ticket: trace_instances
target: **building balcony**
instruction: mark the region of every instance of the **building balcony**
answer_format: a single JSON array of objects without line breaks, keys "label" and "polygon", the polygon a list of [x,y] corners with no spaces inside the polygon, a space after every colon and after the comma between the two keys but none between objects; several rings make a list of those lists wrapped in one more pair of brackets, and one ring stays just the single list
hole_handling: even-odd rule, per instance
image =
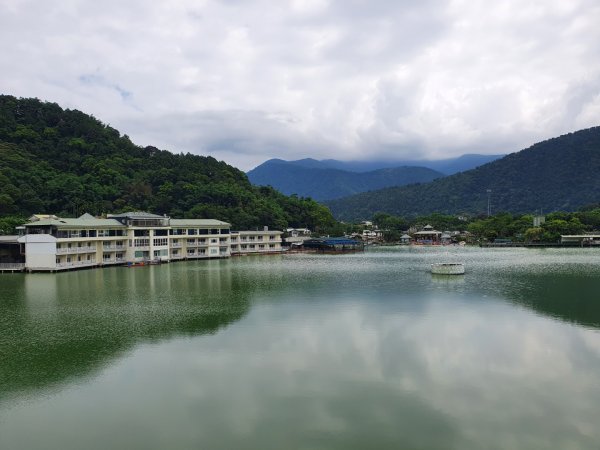
[{"label": "building balcony", "polygon": [[97,264],[96,261],[74,261],[72,262],[58,263],[57,262],[56,267],[61,269],[64,268],[71,268],[80,267],[93,266]]},{"label": "building balcony", "polygon": [[103,251],[124,251],[126,247],[122,246],[104,246],[102,247]]},{"label": "building balcony", "polygon": [[61,248],[57,248],[57,254],[59,255],[70,254],[93,253],[97,252],[96,251],[96,247],[89,247],[85,246],[87,247],[81,247]]}]

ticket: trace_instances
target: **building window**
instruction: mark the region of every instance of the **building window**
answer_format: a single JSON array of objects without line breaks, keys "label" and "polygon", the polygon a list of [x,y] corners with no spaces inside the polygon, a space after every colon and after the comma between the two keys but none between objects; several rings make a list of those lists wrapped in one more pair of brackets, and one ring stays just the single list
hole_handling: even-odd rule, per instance
[{"label": "building window", "polygon": [[164,246],[168,245],[168,239],[166,238],[155,238],[153,241],[153,245],[156,246]]},{"label": "building window", "polygon": [[187,232],[188,235],[196,235],[197,233],[197,229],[188,229]]},{"label": "building window", "polygon": [[211,244],[215,244],[219,241],[216,239],[211,239],[210,242]]},{"label": "building window", "polygon": [[149,239],[135,239],[134,242],[135,247],[147,247],[151,244],[149,244]]}]

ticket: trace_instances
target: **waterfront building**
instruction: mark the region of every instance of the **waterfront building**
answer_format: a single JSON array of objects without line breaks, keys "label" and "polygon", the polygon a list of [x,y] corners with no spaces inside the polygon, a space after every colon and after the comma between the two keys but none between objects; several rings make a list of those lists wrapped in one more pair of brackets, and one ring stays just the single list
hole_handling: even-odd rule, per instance
[{"label": "waterfront building", "polygon": [[443,233],[439,231],[433,229],[432,225],[426,225],[422,230],[414,233],[413,234],[416,244],[437,244],[441,243],[441,236]]},{"label": "waterfront building", "polygon": [[54,216],[33,216],[32,221],[18,228],[19,236],[16,241],[20,246],[20,252],[24,257],[24,269],[30,271],[55,271],[86,267],[128,264],[155,263],[189,259],[210,258],[226,258],[233,254],[281,252],[281,232],[265,229],[261,231],[242,231],[231,233],[229,223],[212,219],[178,219],[142,212],[129,212],[121,214],[112,214],[100,219],[87,214],[77,218],[61,218]]},{"label": "waterfront building", "polygon": [[231,255],[251,254],[272,253],[280,253],[282,250],[282,232],[270,230],[266,227],[261,231],[235,231],[231,232]]},{"label": "waterfront building", "polygon": [[591,246],[600,246],[600,233],[585,233],[587,234],[573,235],[561,235],[560,243],[563,245],[568,245]]}]

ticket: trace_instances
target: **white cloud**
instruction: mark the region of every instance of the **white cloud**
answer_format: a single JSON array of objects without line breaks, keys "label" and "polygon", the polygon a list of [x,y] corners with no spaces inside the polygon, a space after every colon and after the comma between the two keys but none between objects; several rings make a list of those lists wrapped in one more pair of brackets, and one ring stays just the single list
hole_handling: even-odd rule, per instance
[{"label": "white cloud", "polygon": [[305,157],[351,159],[370,157],[445,157],[467,152],[508,152],[568,131],[598,124],[600,85],[600,7],[595,0],[508,2],[450,0],[445,2],[312,0],[287,2],[189,1],[150,4],[140,1],[90,3],[74,0],[59,3],[4,0],[0,20],[1,92],[19,96],[34,96],[88,112],[126,133],[139,144],[212,155],[246,169],[270,157],[289,159]]}]

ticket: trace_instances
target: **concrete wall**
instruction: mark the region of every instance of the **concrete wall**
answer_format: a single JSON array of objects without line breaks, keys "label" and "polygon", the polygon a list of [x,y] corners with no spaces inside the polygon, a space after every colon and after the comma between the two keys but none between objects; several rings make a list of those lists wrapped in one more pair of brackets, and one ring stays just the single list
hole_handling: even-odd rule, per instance
[{"label": "concrete wall", "polygon": [[27,270],[52,270],[56,269],[56,243],[57,239],[51,235],[43,234],[32,234],[20,237],[19,242],[25,244],[25,251],[26,255],[25,266]]}]

